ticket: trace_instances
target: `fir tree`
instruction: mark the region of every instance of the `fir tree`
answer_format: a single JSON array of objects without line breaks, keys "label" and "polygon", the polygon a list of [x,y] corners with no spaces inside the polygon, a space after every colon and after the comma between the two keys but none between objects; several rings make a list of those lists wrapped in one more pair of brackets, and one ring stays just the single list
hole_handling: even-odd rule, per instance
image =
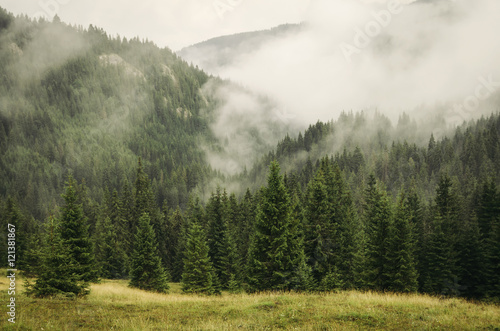
[{"label": "fir tree", "polygon": [[411,214],[406,197],[402,196],[400,199],[395,217],[389,232],[390,240],[390,249],[388,253],[389,263],[388,277],[390,284],[387,289],[397,292],[416,292],[418,288],[418,278],[414,254],[414,240],[411,222]]},{"label": "fir tree", "polygon": [[304,284],[294,284],[295,280],[307,278],[307,275],[300,275],[306,270],[303,249],[299,243],[293,243],[294,238],[300,237],[294,232],[290,200],[281,175],[279,164],[274,160],[270,166],[270,171],[267,188],[264,188],[261,200],[257,209],[256,223],[254,236],[250,247],[248,271],[248,283],[250,291],[275,290],[286,290],[304,286]]},{"label": "fir tree", "polygon": [[227,223],[226,211],[227,211],[225,206],[227,198],[225,191],[223,196],[221,193],[220,188],[217,188],[216,192],[212,195],[207,204],[206,210],[209,229],[208,233],[209,255],[221,286],[223,288],[227,288],[232,271],[233,246],[229,234]]},{"label": "fir tree", "polygon": [[366,233],[367,237],[366,258],[366,279],[368,287],[377,290],[386,290],[390,285],[390,281],[388,275],[391,265],[387,255],[390,249],[390,241],[389,233],[392,221],[392,213],[391,206],[385,191],[378,186],[373,175],[369,179],[368,187],[366,191],[365,210]]},{"label": "fir tree", "polygon": [[186,249],[183,261],[184,270],[182,276],[182,290],[186,293],[219,294],[217,276],[214,270],[209,255],[209,248],[207,244],[204,232],[201,226],[196,222],[192,222],[187,236]]},{"label": "fir tree", "polygon": [[36,297],[49,297],[57,295],[63,295],[71,297],[89,294],[88,283],[82,279],[81,275],[74,273],[75,268],[74,261],[69,247],[61,237],[57,222],[51,217],[48,227],[42,254],[42,260],[39,275],[34,284],[27,283],[27,293]]},{"label": "fir tree", "polygon": [[430,235],[427,250],[426,266],[425,275],[423,281],[423,290],[428,293],[444,295],[453,295],[457,294],[457,288],[456,284],[457,280],[456,276],[452,273],[453,265],[452,267],[453,261],[451,257],[451,248],[448,244],[444,232],[442,228],[443,220],[439,212],[434,217],[432,227],[432,231]]},{"label": "fir tree", "polygon": [[123,243],[128,257],[130,257],[132,253],[133,247],[133,239],[136,232],[136,226],[134,206],[134,198],[129,183],[126,179],[121,192],[120,203],[121,208],[120,213],[121,218],[125,224],[124,236],[128,239]]},{"label": "fir tree", "polygon": [[151,217],[153,216],[154,208],[154,202],[153,193],[150,186],[150,182],[146,173],[144,172],[141,157],[138,160],[138,165],[136,173],[136,176],[134,196],[134,213],[136,220],[140,219],[145,212]]},{"label": "fir tree", "polygon": [[100,276],[104,278],[113,279],[117,279],[122,278],[127,275],[126,271],[127,259],[121,243],[118,239],[116,228],[112,223],[109,217],[106,217],[103,222],[101,219],[97,222],[99,231],[96,239],[95,252],[97,265],[99,266]]},{"label": "fir tree", "polygon": [[162,266],[160,257],[158,253],[155,233],[150,221],[148,214],[144,213],[139,220],[135,237],[134,246],[131,264],[131,275],[130,286],[146,290],[164,293],[169,289],[168,280],[169,275]]},{"label": "fir tree", "polygon": [[458,265],[461,294],[462,295],[468,298],[481,298],[481,286],[487,281],[484,277],[485,258],[484,247],[481,243],[480,232],[476,216],[472,215],[461,226],[458,240],[456,248],[458,252]]},{"label": "fir tree", "polygon": [[176,262],[179,257],[178,254],[177,248],[181,239],[182,231],[185,222],[182,213],[178,207],[173,213],[169,214],[164,213],[166,218],[166,235],[165,239],[167,252],[167,258],[166,265],[167,269],[171,271],[172,281],[180,281],[181,277],[182,270],[176,270]]},{"label": "fir tree", "polygon": [[94,282],[98,281],[98,273],[94,261],[94,255],[92,242],[89,237],[87,220],[83,213],[82,206],[78,202],[79,199],[76,192],[77,185],[71,174],[66,184],[66,188],[65,192],[62,196],[65,202],[61,212],[59,231],[64,244],[68,249],[72,259],[71,263],[72,267],[71,272],[75,274],[82,280],[86,282]]},{"label": "fir tree", "polygon": [[306,212],[306,241],[305,250],[308,257],[308,262],[312,269],[313,275],[316,282],[321,282],[322,278],[331,271],[329,267],[333,266],[332,237],[334,229],[330,223],[331,217],[331,209],[327,199],[327,191],[324,183],[323,172],[319,170],[311,182],[308,188],[308,196]]}]

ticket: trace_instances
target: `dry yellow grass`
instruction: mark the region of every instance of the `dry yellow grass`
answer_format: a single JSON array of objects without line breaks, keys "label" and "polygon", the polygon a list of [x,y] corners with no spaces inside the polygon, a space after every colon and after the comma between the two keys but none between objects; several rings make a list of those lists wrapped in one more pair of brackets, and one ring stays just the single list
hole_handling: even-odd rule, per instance
[{"label": "dry yellow grass", "polygon": [[[179,284],[171,284],[171,293],[166,295],[147,292],[127,287],[127,282],[103,280],[101,284],[93,284],[91,293],[87,298],[75,300],[55,299],[31,299],[21,294],[17,296],[17,322],[14,328],[4,317],[0,324],[3,329],[36,330],[270,330],[278,329],[293,330],[358,330],[363,329],[388,330],[481,330],[500,330],[500,306],[470,303],[460,299],[441,299],[423,295],[405,295],[350,291],[338,293],[312,294],[287,293],[231,294],[225,293],[221,296],[212,297],[181,294]],[[2,302],[7,302],[6,279],[0,279],[1,297]]]}]

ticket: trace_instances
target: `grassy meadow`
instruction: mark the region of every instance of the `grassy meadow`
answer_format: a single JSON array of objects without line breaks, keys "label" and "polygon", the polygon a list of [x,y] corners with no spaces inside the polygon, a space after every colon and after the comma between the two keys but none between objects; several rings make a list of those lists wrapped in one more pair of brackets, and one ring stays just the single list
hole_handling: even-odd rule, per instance
[{"label": "grassy meadow", "polygon": [[[16,325],[7,322],[6,305],[2,304],[4,313],[0,324],[2,330],[273,330],[277,329],[292,330],[438,330],[500,330],[500,306],[471,303],[461,299],[441,299],[423,295],[407,295],[364,293],[352,291],[324,294],[266,293],[252,295],[226,293],[217,297],[198,296],[181,294],[180,284],[171,284],[170,294],[164,295],[128,288],[127,281],[104,280],[99,284],[94,284],[90,295],[83,299],[33,299],[17,293],[16,300]],[[8,304],[7,278],[3,276],[0,280],[1,302]],[[17,289],[22,291],[24,281],[17,279]]]}]

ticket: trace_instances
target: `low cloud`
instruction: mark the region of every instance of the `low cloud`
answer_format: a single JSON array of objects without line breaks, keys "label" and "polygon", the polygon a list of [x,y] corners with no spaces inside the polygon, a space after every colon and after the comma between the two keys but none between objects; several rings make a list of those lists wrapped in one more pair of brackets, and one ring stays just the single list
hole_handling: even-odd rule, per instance
[{"label": "low cloud", "polygon": [[[326,121],[337,117],[341,111],[378,110],[395,120],[401,112],[405,111],[414,117],[429,116],[420,109],[434,110],[434,105],[461,102],[476,89],[478,77],[492,76],[500,81],[500,68],[497,63],[500,56],[500,42],[496,32],[500,30],[500,2],[493,0],[463,1],[419,1],[409,4],[401,2],[401,10],[391,16],[388,24],[380,24],[378,32],[373,37],[367,36],[369,43],[347,59],[341,45],[349,44],[354,45],[358,34],[368,35],[367,30],[381,12],[388,11],[390,1],[372,2],[367,3],[349,0],[320,0],[311,2],[305,26],[299,32],[277,39],[270,40],[252,51],[235,57],[233,62],[211,69],[213,73],[242,83],[258,93],[269,96],[281,107],[296,115],[301,122],[307,125],[319,119]],[[485,108],[480,106],[472,116],[478,116]]]}]

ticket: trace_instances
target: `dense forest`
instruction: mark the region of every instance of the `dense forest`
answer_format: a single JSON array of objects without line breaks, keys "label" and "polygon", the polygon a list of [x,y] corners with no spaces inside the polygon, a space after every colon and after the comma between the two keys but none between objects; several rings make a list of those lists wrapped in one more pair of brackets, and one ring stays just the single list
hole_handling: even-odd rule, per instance
[{"label": "dense forest", "polygon": [[[311,125],[307,130],[284,135],[272,151],[256,159],[253,167],[230,177],[212,168],[206,158],[206,145],[215,150],[223,147],[210,129],[220,99],[201,90],[210,79],[218,84],[228,84],[186,63],[169,50],[159,48],[149,41],[108,36],[101,28],[68,26],[56,17],[53,22],[13,16],[0,9],[0,228],[16,225],[16,267],[37,278],[29,290],[38,297],[64,293],[82,295],[88,292],[88,284],[102,278],[130,278],[130,286],[161,292],[169,291],[168,281],[182,282],[185,293],[217,294],[224,290],[255,292],[268,290],[331,291],[350,289],[424,293],[499,301],[500,293],[500,115],[496,114],[463,124],[444,136],[428,135],[405,113],[395,126],[383,114],[343,113],[337,120]],[[1,231],[0,250],[7,251],[6,232]],[[215,181],[221,185],[205,197]]]}]

